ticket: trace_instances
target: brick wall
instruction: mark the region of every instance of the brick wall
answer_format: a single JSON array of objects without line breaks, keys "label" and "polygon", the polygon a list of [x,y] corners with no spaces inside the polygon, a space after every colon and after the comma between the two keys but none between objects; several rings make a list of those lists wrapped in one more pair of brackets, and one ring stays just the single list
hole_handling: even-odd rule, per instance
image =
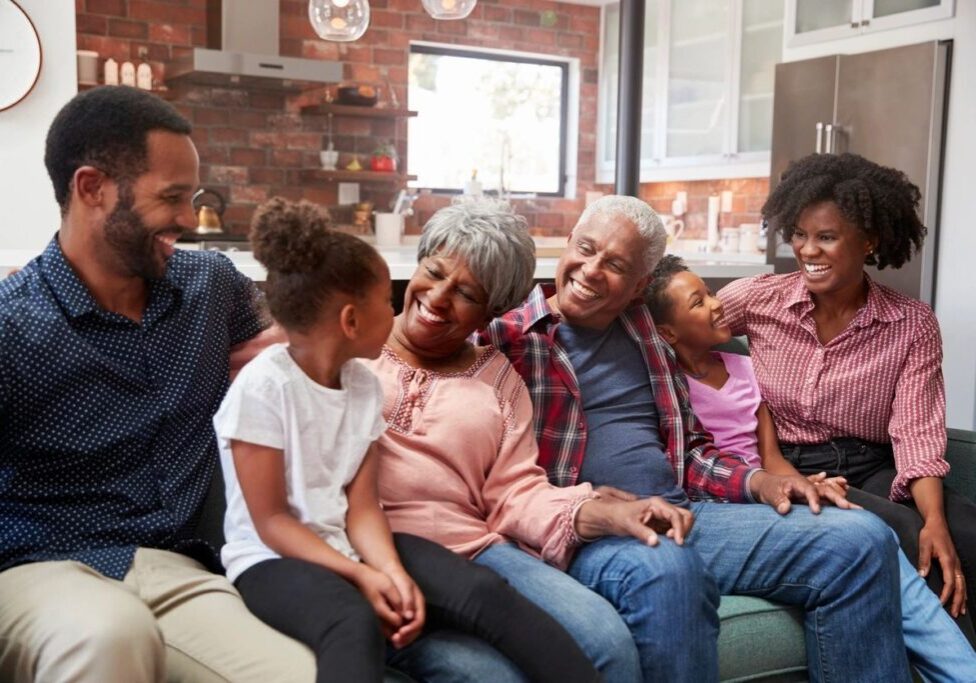
[{"label": "brick wall", "polygon": [[[345,79],[391,86],[401,103],[406,103],[407,67],[410,40],[518,50],[579,58],[581,72],[577,200],[545,198],[516,202],[516,209],[525,213],[538,234],[565,235],[582,209],[586,190],[610,191],[610,187],[594,184],[599,35],[599,8],[540,0],[480,0],[469,19],[458,22],[435,21],[423,11],[420,0],[371,0],[371,25],[364,36],[353,44],[324,42],[313,33],[307,18],[307,0],[280,0],[280,43],[282,55],[342,61]],[[278,195],[330,205],[336,203],[336,185],[316,178],[306,171],[319,167],[318,151],[324,147],[326,118],[320,114],[302,114],[299,107],[323,93],[290,96],[266,91],[178,84],[166,95],[195,126],[193,137],[201,155],[201,183],[220,192],[229,200],[224,222],[229,232],[245,233],[254,206],[271,196]],[[76,0],[78,49],[96,50],[102,58],[150,62],[157,84],[164,88],[167,63],[190,52],[193,46],[206,46],[206,0]],[[406,134],[406,121],[334,118],[333,138],[339,151],[367,156],[380,138],[397,138],[402,158]],[[689,183],[689,235],[699,228],[694,213],[713,188],[743,183],[738,211],[751,220],[765,190],[752,181],[724,181],[720,183]],[[660,210],[669,211],[675,183],[642,185],[642,196]],[[420,198],[408,229],[413,231],[450,198],[427,195]],[[362,184],[362,198],[383,207],[390,200],[389,189]]]}]

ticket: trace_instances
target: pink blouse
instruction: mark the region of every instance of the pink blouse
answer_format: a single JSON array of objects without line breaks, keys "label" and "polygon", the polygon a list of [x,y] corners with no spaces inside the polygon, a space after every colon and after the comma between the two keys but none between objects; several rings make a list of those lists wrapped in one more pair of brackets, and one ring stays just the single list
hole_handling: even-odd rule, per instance
[{"label": "pink blouse", "polygon": [[581,540],[574,530],[575,515],[581,504],[595,495],[589,483],[565,488],[550,485],[544,470],[536,464],[538,452],[531,423],[533,410],[527,389],[504,355],[492,347],[483,348],[477,361],[464,372],[448,374],[413,368],[401,360],[388,346],[369,367],[379,377],[384,393],[383,415],[390,426],[377,442],[380,452],[379,493],[393,531],[409,533],[432,540],[466,557],[473,557],[491,544],[514,540],[524,549],[558,567],[565,569]]}]

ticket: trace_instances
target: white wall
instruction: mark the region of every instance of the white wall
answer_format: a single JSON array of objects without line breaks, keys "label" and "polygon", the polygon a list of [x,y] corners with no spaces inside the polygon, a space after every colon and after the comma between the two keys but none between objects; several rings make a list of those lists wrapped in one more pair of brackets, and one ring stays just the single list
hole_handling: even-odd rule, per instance
[{"label": "white wall", "polygon": [[77,91],[75,0],[18,0],[34,24],[41,42],[42,66],[38,81],[30,94],[16,106],[0,113],[0,205],[3,209],[0,225],[0,250],[25,249],[40,251],[58,228],[60,219],[51,184],[43,164],[44,142],[47,130],[56,113]]},{"label": "white wall", "polygon": [[976,281],[976,192],[973,188],[976,174],[976,0],[956,0],[954,18],[822,44],[784,50],[784,62],[840,53],[856,53],[939,39],[953,39],[948,121],[946,134],[936,286],[935,312],[940,322],[944,343],[943,371],[946,379],[948,427],[976,430]]}]

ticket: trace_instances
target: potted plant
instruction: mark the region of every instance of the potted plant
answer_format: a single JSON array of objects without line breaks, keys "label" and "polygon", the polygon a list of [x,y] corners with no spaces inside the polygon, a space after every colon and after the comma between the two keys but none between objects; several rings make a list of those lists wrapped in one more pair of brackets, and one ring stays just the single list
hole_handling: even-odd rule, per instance
[{"label": "potted plant", "polygon": [[384,141],[377,145],[372,154],[370,162],[370,167],[372,171],[387,172],[395,172],[397,169],[397,163],[398,157],[395,146],[391,142]]}]

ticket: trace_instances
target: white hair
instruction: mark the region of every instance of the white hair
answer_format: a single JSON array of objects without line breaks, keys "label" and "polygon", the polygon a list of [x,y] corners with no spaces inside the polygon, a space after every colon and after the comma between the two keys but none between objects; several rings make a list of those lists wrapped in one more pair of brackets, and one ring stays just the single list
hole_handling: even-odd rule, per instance
[{"label": "white hair", "polygon": [[582,213],[573,230],[594,217],[601,216],[607,217],[623,216],[634,224],[644,243],[644,263],[647,273],[651,273],[663,255],[667,244],[667,235],[660,217],[647,203],[634,197],[618,195],[605,195],[589,205]]},{"label": "white hair", "polygon": [[424,227],[418,247],[418,260],[439,252],[462,259],[488,295],[487,312],[493,316],[501,315],[522,302],[532,288],[535,269],[535,244],[528,232],[525,217],[514,213],[508,202],[483,197],[479,198],[457,198],[451,205],[436,211]]}]

